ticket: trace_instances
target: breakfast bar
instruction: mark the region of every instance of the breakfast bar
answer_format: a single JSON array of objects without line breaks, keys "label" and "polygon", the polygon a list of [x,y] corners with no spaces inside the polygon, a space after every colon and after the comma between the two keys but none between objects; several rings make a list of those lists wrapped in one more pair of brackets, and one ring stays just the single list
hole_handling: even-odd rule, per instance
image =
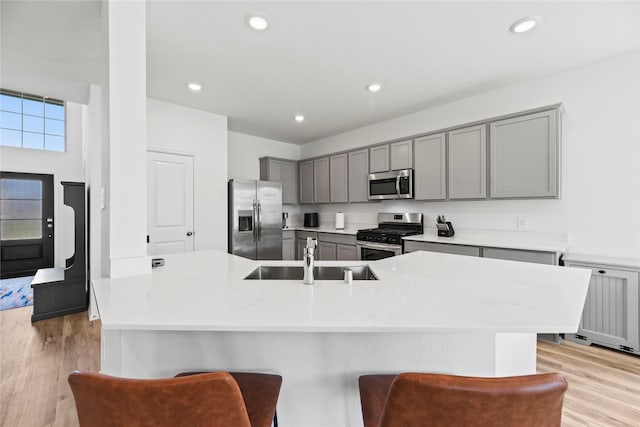
[{"label": "breakfast bar", "polygon": [[318,280],[312,285],[303,285],[301,280],[244,280],[260,265],[300,265],[294,261],[254,261],[216,251],[203,251],[165,256],[166,264],[154,270],[151,274],[93,281],[92,285],[102,323],[101,372],[112,375],[139,378],[169,377],[184,371],[204,370],[249,371],[282,374],[283,384],[277,408],[280,426],[362,426],[357,380],[363,374],[417,371],[493,377],[536,373],[536,334],[577,331],[590,277],[590,270],[419,251],[373,262],[317,262],[321,265],[368,265],[378,280],[355,280],[350,285],[338,280]]}]

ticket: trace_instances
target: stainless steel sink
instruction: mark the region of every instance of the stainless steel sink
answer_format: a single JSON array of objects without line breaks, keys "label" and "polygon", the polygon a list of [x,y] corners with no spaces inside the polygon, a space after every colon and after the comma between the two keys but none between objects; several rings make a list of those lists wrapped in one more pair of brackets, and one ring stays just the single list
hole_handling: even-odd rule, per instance
[{"label": "stainless steel sink", "polygon": [[[367,264],[359,266],[314,266],[314,280],[344,280],[344,269],[350,269],[353,273],[353,280],[379,280]],[[245,279],[254,280],[298,280],[303,281],[303,266],[273,266],[265,265],[258,267],[249,274]]]}]

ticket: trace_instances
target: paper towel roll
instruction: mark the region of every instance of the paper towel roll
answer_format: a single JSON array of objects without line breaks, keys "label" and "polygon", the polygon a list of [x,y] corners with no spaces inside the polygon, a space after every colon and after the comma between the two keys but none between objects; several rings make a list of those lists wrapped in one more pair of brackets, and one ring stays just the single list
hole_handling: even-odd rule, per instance
[{"label": "paper towel roll", "polygon": [[344,213],[340,212],[337,212],[335,216],[335,228],[338,229],[344,229]]}]

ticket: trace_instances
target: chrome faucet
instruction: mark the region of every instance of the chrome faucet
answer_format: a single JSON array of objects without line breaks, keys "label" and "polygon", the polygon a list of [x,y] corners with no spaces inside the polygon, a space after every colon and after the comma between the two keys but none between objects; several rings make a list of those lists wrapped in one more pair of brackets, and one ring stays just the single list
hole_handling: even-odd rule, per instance
[{"label": "chrome faucet", "polygon": [[314,284],[314,278],[313,274],[314,264],[314,257],[315,249],[317,242],[316,240],[310,237],[307,237],[306,247],[304,248],[303,261],[303,269],[304,271],[303,284],[309,285]]}]

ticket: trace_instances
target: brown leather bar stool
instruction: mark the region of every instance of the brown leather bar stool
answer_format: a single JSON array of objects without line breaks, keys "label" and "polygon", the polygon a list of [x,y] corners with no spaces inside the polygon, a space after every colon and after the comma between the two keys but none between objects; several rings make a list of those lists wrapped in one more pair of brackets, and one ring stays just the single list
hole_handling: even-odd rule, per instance
[{"label": "brown leather bar stool", "polygon": [[516,426],[520,427],[535,426],[545,427],[560,426],[564,394],[567,388],[567,382],[560,374],[552,373],[523,376],[495,378],[483,378],[421,373],[405,373],[397,375],[367,375],[359,377],[359,383],[364,427],[376,427],[433,426],[437,427],[476,426]]},{"label": "brown leather bar stool", "polygon": [[[243,397],[250,422],[252,427],[270,427],[273,420],[273,427],[278,427],[276,407],[277,402],[282,381],[282,377],[277,375],[241,372],[230,372],[229,374],[234,378],[240,389]],[[180,377],[204,374],[209,373],[204,371],[197,372],[186,372],[175,375]]]},{"label": "brown leather bar stool", "polygon": [[[271,418],[266,421],[258,420],[261,424],[253,424],[248,412],[245,398],[239,385],[232,375],[226,372],[216,372],[165,379],[131,379],[114,377],[96,373],[75,371],[68,378],[75,400],[80,426],[103,427],[140,426],[206,426],[221,427],[234,426],[241,427],[270,426]],[[274,393],[273,384],[277,384],[275,395],[263,400],[263,404],[272,403],[271,414],[274,413],[281,382],[281,377],[274,375],[268,375],[273,381],[258,382],[259,390],[252,390],[250,395],[257,394],[262,386],[265,392]],[[252,375],[262,378],[262,374],[250,374],[246,373],[245,379]]]}]

